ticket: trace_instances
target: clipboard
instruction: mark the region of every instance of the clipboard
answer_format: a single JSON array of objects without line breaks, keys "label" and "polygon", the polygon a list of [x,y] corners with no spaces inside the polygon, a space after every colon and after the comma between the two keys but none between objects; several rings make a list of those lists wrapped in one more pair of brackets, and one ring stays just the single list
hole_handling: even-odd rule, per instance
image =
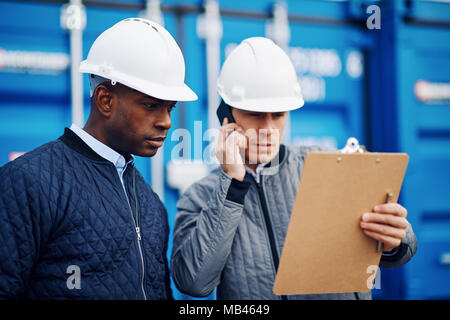
[{"label": "clipboard", "polygon": [[365,235],[360,227],[361,217],[363,213],[372,211],[374,206],[385,202],[387,193],[391,193],[393,202],[397,201],[408,163],[409,155],[402,153],[364,153],[359,149],[357,153],[327,152],[312,152],[307,154],[296,198],[273,289],[274,293],[279,295],[302,294],[339,293],[369,291],[372,287],[375,277],[373,273],[378,267],[383,252],[377,250],[377,241]]}]

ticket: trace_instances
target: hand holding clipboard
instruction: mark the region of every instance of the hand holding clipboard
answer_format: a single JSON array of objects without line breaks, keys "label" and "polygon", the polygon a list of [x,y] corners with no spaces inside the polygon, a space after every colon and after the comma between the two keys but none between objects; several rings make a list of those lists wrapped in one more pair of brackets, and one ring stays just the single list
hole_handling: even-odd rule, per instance
[{"label": "hand holding clipboard", "polygon": [[[376,223],[370,223],[370,229],[361,232],[361,215],[365,212],[371,214],[372,222],[392,216],[371,211],[374,206],[386,202],[386,194],[391,193],[393,202],[397,201],[409,158],[406,154],[358,152],[354,153],[311,152],[306,157],[299,188],[293,210],[273,290],[277,294],[302,294],[356,292],[367,291],[367,268],[374,265],[378,266],[381,256],[381,250],[377,252],[376,240],[388,239],[377,235],[378,239],[365,236],[379,234],[374,230]],[[398,213],[401,206],[391,203],[382,206]],[[396,218],[395,212],[392,217]]]}]

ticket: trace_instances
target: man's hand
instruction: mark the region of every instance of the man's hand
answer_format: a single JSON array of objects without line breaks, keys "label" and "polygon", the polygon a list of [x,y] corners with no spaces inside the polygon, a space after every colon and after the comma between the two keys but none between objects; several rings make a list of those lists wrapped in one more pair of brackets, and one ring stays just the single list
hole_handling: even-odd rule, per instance
[{"label": "man's hand", "polygon": [[402,206],[397,203],[388,203],[386,204],[381,204],[374,207],[373,212],[363,214],[360,225],[366,235],[372,238],[383,242],[383,251],[388,252],[399,246],[402,240],[406,235],[406,229],[409,224],[406,218],[407,216],[407,210]]},{"label": "man's hand", "polygon": [[235,123],[230,123],[226,117],[220,130],[217,147],[215,152],[223,171],[230,176],[240,181],[243,181],[246,173],[243,156],[241,153],[241,149],[245,149],[246,145],[246,139],[243,133],[243,129]]}]

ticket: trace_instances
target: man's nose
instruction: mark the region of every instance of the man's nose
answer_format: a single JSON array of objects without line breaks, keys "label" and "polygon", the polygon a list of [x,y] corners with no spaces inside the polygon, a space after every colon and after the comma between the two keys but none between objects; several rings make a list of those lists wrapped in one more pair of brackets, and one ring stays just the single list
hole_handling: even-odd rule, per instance
[{"label": "man's nose", "polygon": [[277,136],[278,133],[276,128],[268,127],[263,127],[265,128],[260,128],[258,132],[259,139],[268,140],[266,139],[271,139],[276,136]]},{"label": "man's nose", "polygon": [[268,139],[273,139],[277,137],[278,137],[279,133],[278,129],[274,121],[271,116],[266,116],[263,120],[260,127],[258,131],[259,139],[267,140]]},{"label": "man's nose", "polygon": [[159,112],[157,114],[157,118],[155,124],[156,127],[163,129],[167,129],[167,130],[171,128],[171,122],[170,113],[167,108],[160,108]]}]

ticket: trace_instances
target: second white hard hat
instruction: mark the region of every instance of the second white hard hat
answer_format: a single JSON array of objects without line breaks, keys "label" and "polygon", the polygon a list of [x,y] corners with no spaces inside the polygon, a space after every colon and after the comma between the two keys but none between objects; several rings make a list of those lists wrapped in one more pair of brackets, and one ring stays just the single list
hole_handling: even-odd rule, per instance
[{"label": "second white hard hat", "polygon": [[188,101],[197,100],[197,95],[184,83],[185,77],[185,65],[183,56],[179,47],[168,31],[157,23],[141,18],[130,18],[121,21],[105,31],[95,40],[89,52],[87,59],[80,64],[80,72],[92,74],[117,82],[153,97],[164,100],[181,101]]},{"label": "second white hard hat", "polygon": [[253,37],[244,40],[232,51],[224,63],[220,73],[217,85],[218,93],[227,104],[235,108],[249,111],[264,112],[281,112],[293,110],[302,107],[304,103],[301,90],[295,70],[287,54],[270,39],[261,37]]}]

